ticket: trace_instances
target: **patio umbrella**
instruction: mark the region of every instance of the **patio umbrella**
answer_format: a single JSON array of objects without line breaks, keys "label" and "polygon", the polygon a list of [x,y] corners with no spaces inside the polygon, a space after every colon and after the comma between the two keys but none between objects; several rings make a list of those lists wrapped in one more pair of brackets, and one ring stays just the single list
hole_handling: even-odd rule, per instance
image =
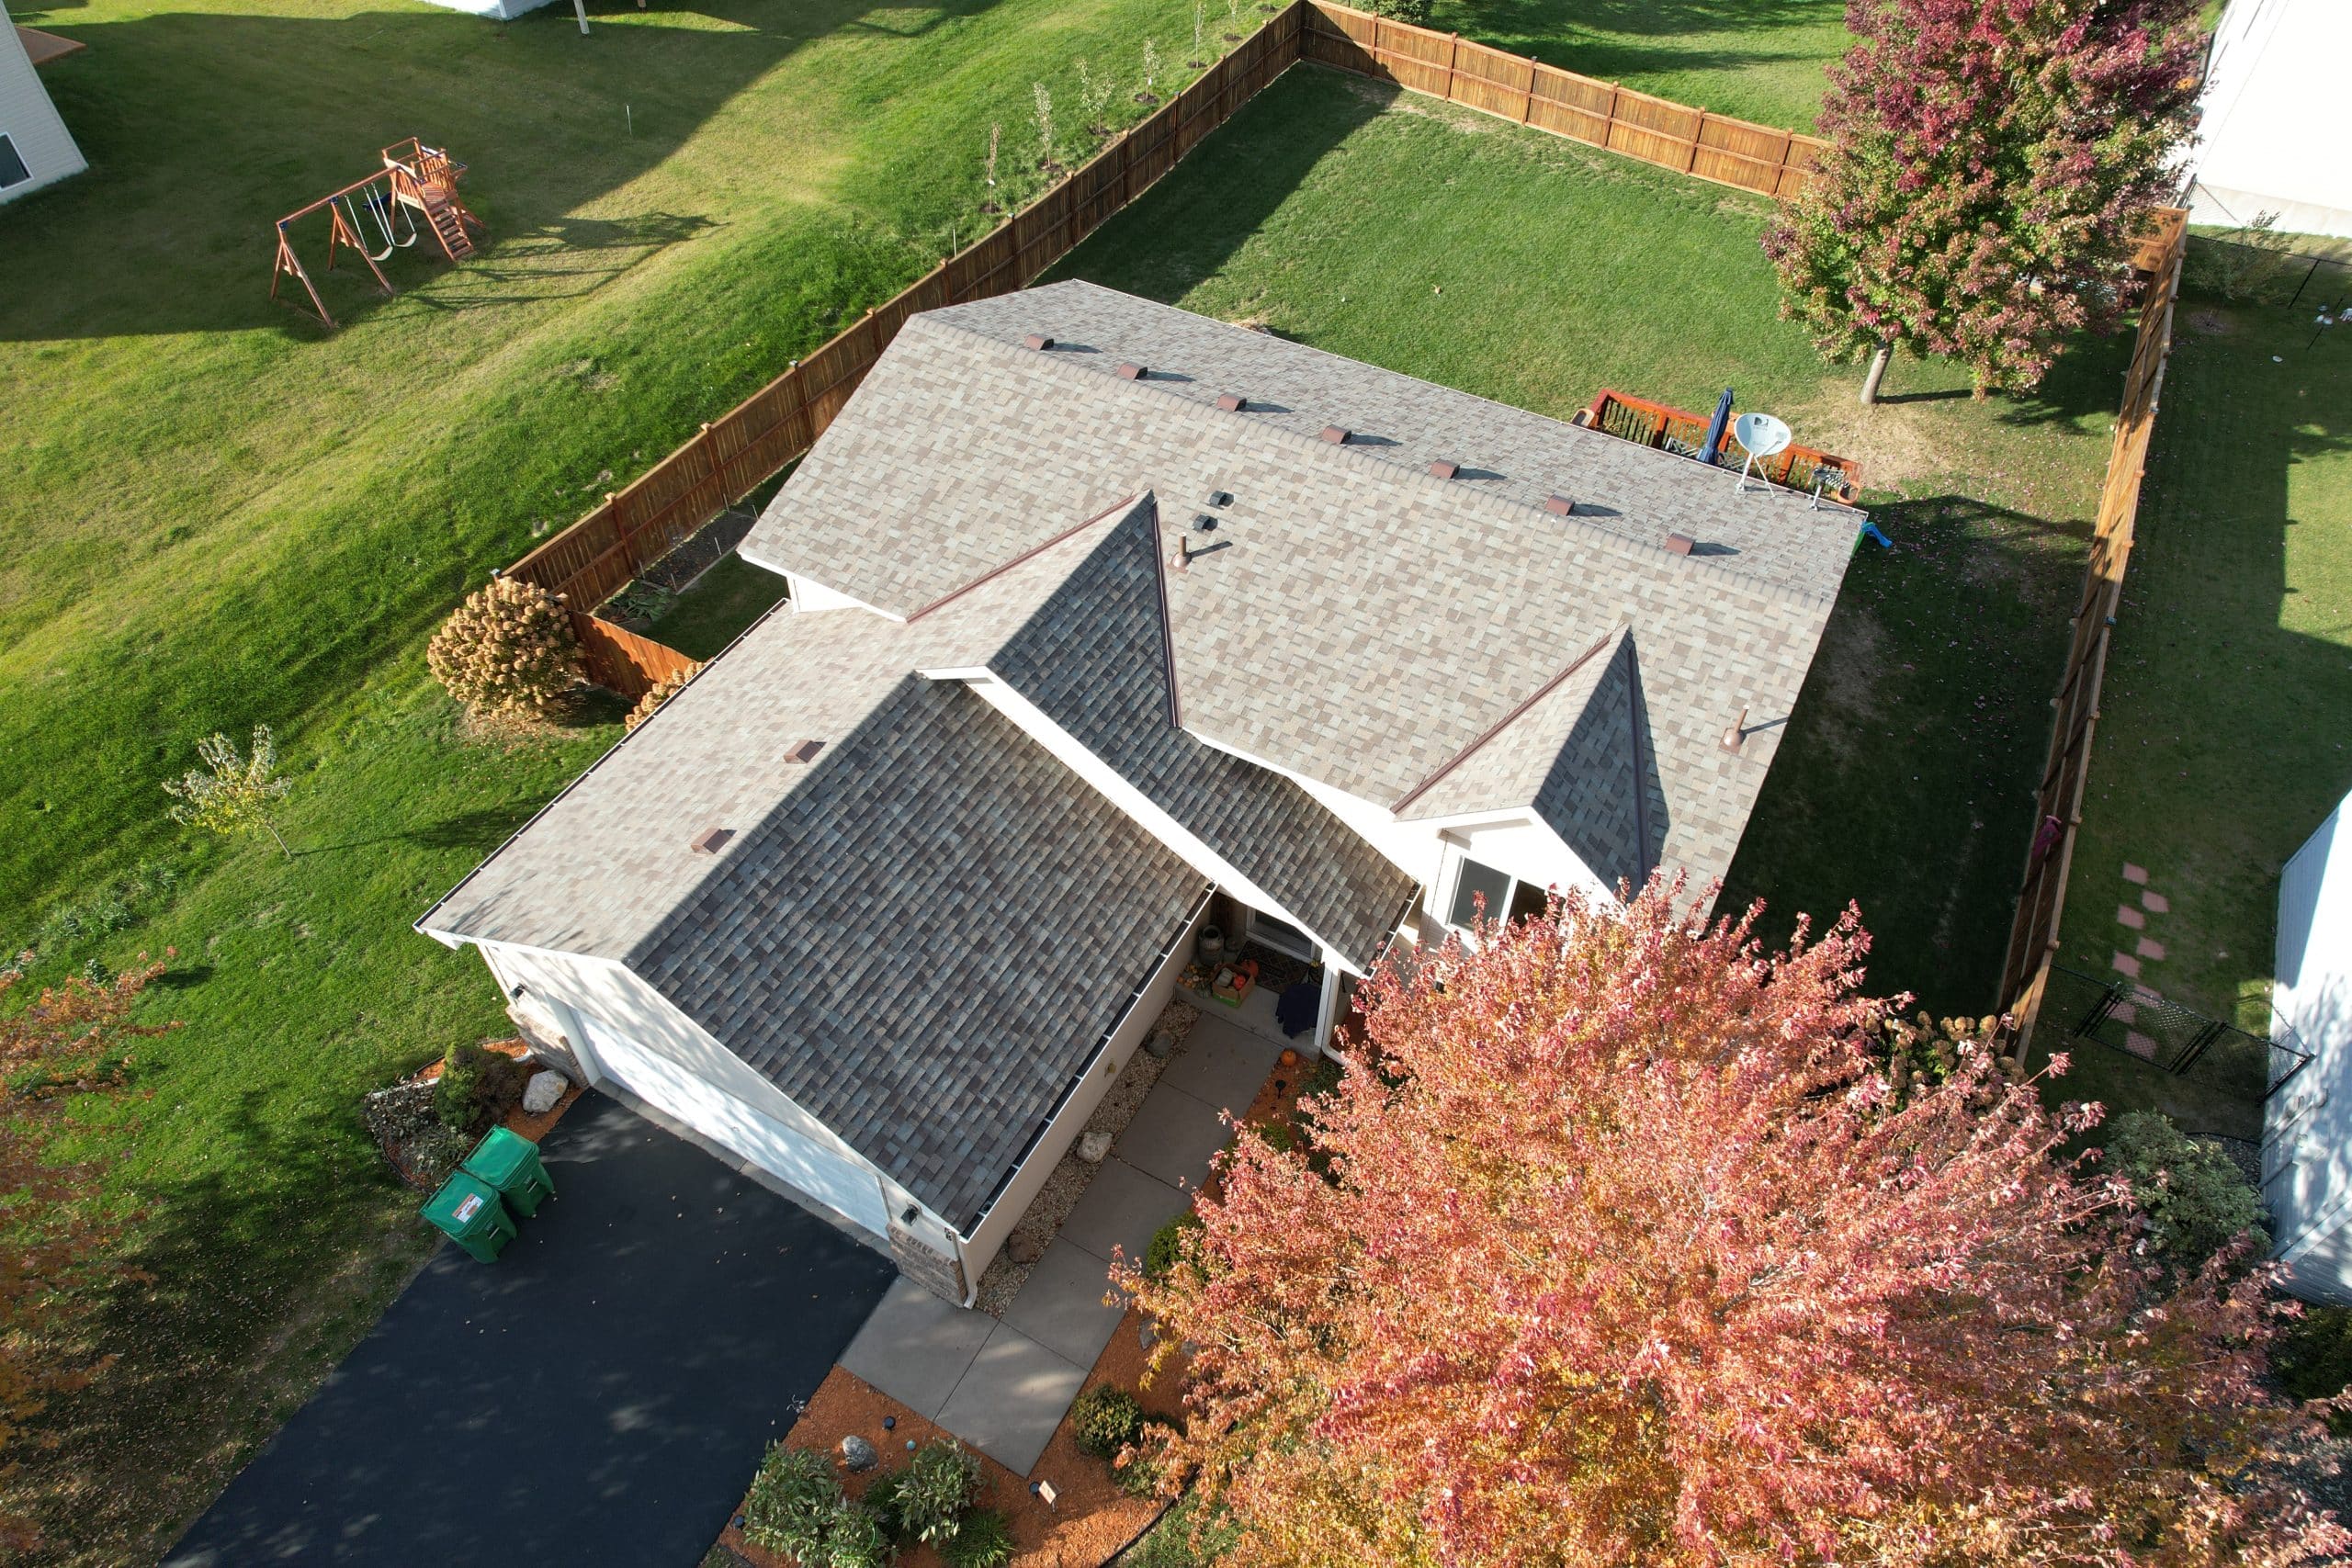
[{"label": "patio umbrella", "polygon": [[1710,422],[1701,449],[1702,459],[1712,464],[1716,462],[1734,402],[1734,389],[1727,386],[1723,392]]}]

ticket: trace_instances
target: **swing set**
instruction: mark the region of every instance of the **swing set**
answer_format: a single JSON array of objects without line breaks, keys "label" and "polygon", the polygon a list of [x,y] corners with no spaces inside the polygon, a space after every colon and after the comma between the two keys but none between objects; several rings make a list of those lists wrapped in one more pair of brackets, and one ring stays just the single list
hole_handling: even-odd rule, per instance
[{"label": "swing set", "polygon": [[279,219],[271,298],[277,300],[286,277],[299,278],[310,300],[310,310],[290,295],[282,301],[334,329],[337,324],[295,249],[290,226],[322,210],[328,215],[328,244],[323,271],[335,271],[339,249],[347,247],[364,262],[384,297],[398,293],[379,265],[429,232],[451,263],[474,255],[473,232],[487,232],[484,224],[458,198],[456,184],[467,166],[451,159],[445,150],[428,147],[412,138],[380,151],[382,168]]}]

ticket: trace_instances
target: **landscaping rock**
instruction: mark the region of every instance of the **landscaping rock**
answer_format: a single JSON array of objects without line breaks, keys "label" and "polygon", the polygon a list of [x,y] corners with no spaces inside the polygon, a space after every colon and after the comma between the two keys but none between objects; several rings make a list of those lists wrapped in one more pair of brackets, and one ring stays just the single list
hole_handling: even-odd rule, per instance
[{"label": "landscaping rock", "polygon": [[522,1096],[521,1109],[527,1113],[539,1114],[553,1110],[569,1087],[569,1080],[562,1073],[552,1070],[543,1070],[535,1074],[528,1082]]},{"label": "landscaping rock", "polygon": [[841,1463],[852,1472],[861,1472],[874,1469],[879,1462],[878,1451],[867,1439],[854,1434],[842,1438],[840,1445]]},{"label": "landscaping rock", "polygon": [[1109,1153],[1114,1141],[1114,1134],[1108,1132],[1089,1132],[1082,1134],[1077,1145],[1079,1157],[1090,1164],[1099,1164]]},{"label": "landscaping rock", "polygon": [[1013,1264],[1023,1267],[1035,1263],[1042,1253],[1042,1248],[1035,1239],[1022,1235],[1013,1238],[1008,1246],[1007,1254]]},{"label": "landscaping rock", "polygon": [[1170,1056],[1173,1051],[1176,1043],[1176,1037],[1167,1030],[1155,1031],[1146,1041],[1145,1050],[1155,1057],[1164,1059]]}]

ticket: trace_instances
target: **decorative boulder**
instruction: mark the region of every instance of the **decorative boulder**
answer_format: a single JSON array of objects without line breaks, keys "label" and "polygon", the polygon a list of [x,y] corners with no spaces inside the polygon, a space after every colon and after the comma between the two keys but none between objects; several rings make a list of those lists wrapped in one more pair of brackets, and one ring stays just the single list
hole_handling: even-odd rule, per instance
[{"label": "decorative boulder", "polygon": [[1042,1248],[1034,1239],[1026,1236],[1015,1236],[1007,1247],[1007,1254],[1013,1265],[1024,1267],[1035,1263],[1042,1254]]},{"label": "decorative boulder", "polygon": [[1148,1036],[1145,1043],[1145,1050],[1154,1057],[1164,1059],[1170,1056],[1174,1049],[1176,1042],[1174,1035],[1165,1030],[1158,1030]]},{"label": "decorative boulder", "polygon": [[1099,1164],[1109,1153],[1114,1141],[1114,1134],[1107,1131],[1091,1131],[1083,1134],[1078,1143],[1076,1151],[1080,1159],[1090,1164]]},{"label": "decorative boulder", "polygon": [[528,1114],[540,1114],[553,1110],[569,1087],[569,1080],[562,1073],[552,1070],[542,1070],[534,1074],[525,1088],[521,1100],[521,1108]]},{"label": "decorative boulder", "polygon": [[878,1464],[878,1452],[871,1442],[860,1436],[852,1435],[843,1437],[839,1445],[842,1464],[852,1472],[861,1472],[871,1470]]}]

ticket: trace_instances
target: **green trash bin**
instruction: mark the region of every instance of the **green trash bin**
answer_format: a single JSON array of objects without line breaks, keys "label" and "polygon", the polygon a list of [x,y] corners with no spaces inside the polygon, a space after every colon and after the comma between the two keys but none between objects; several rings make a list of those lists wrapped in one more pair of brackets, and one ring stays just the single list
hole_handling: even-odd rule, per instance
[{"label": "green trash bin", "polygon": [[545,1169],[536,1143],[501,1126],[491,1129],[459,1168],[500,1193],[508,1204],[524,1216],[533,1215],[542,1200],[554,1194],[554,1187]]},{"label": "green trash bin", "polygon": [[516,1234],[498,1192],[461,1169],[452,1174],[422,1209],[423,1216],[479,1261],[494,1261],[505,1244]]}]

